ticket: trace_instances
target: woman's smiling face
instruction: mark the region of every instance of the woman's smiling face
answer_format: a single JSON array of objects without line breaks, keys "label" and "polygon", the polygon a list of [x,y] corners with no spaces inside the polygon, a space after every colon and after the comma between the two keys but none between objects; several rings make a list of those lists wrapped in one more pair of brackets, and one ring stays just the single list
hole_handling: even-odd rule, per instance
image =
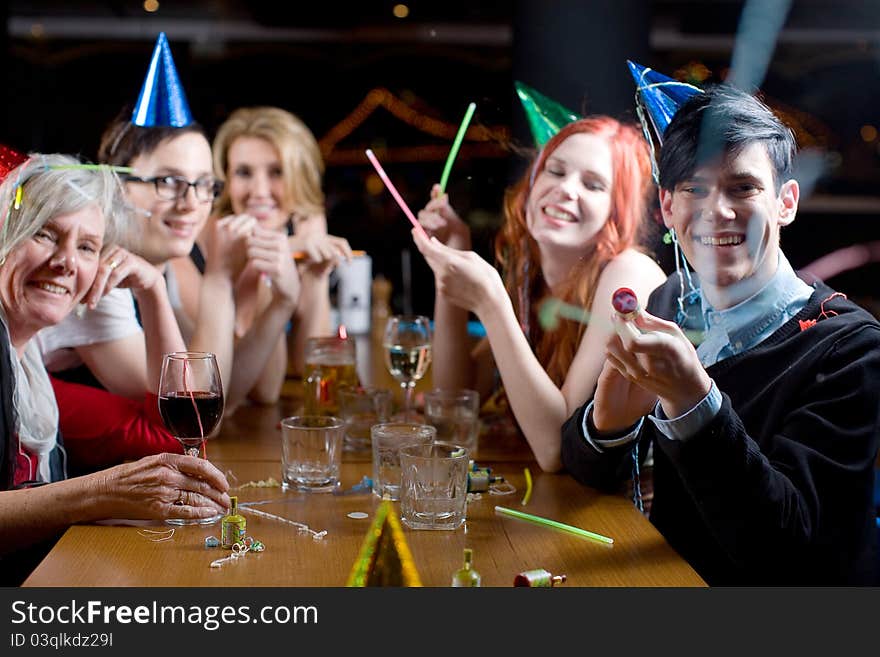
[{"label": "woman's smiling face", "polygon": [[[160,198],[153,183],[126,182],[127,199],[136,209],[137,218],[141,224],[141,233],[137,253],[153,264],[161,264],[175,257],[185,256],[189,254],[198,235],[208,218],[212,205],[211,200],[196,199],[195,189],[189,186],[183,196],[173,200]],[[164,176],[176,176],[191,182],[213,180],[211,153],[209,142],[200,133],[188,132],[162,141],[152,152],[139,155],[130,163],[135,175],[141,178],[150,178]]]},{"label": "woman's smiling face", "polygon": [[587,133],[575,133],[566,138],[547,158],[533,185],[526,207],[526,219],[530,234],[542,246],[582,249],[590,243],[608,220],[611,208],[611,192],[614,172],[611,150],[606,138]]}]

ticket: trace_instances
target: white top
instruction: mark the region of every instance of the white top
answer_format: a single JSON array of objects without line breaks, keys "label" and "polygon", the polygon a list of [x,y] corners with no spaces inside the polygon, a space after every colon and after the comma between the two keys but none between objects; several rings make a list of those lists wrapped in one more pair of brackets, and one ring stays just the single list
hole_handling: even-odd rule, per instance
[{"label": "white top", "polygon": [[34,338],[42,356],[46,368],[51,372],[57,372],[82,365],[82,361],[73,348],[80,346],[117,340],[143,331],[136,317],[133,297],[129,289],[115,288],[100,299],[94,310],[88,309],[83,312],[73,312],[58,324],[40,330]]}]

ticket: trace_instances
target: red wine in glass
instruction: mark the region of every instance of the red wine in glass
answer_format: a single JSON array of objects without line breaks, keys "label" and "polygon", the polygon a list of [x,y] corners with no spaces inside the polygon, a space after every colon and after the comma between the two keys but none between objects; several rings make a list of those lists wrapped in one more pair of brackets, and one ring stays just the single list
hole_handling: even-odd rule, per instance
[{"label": "red wine in glass", "polygon": [[[164,424],[171,434],[181,442],[187,455],[198,458],[201,446],[217,427],[222,417],[224,406],[223,387],[215,355],[208,352],[175,352],[164,355],[158,390],[158,407]],[[175,525],[196,524],[210,524],[222,517],[218,515],[212,518],[199,519],[179,518],[167,518],[166,523]]]},{"label": "red wine in glass", "polygon": [[209,391],[172,391],[159,396],[159,410],[164,423],[170,432],[181,442],[188,452],[193,448],[198,450],[204,439],[213,432],[222,417],[224,402],[222,394]]}]

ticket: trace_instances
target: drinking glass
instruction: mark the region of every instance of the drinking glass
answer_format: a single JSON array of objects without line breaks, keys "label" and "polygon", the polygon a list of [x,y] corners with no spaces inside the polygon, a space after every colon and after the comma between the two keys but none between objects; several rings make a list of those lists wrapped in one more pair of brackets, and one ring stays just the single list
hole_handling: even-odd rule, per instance
[{"label": "drinking glass", "polygon": [[400,463],[399,452],[402,447],[412,445],[432,444],[436,436],[436,429],[429,425],[400,422],[376,424],[371,429],[373,476],[373,493],[382,499],[399,500],[400,484]]},{"label": "drinking glass", "polygon": [[314,492],[326,492],[333,491],[338,487],[345,423],[341,418],[322,415],[286,417],[282,421],[282,473],[284,490],[293,489]]},{"label": "drinking glass", "polygon": [[437,440],[443,442],[450,442],[465,447],[473,454],[476,450],[479,430],[479,393],[473,390],[463,389],[435,389],[424,394],[425,404],[425,422],[436,427],[437,431]]},{"label": "drinking glass", "polygon": [[[175,352],[164,355],[158,393],[160,414],[167,429],[182,444],[185,454],[196,457],[200,457],[200,448],[217,427],[223,415],[224,401],[222,383],[215,355],[207,352]],[[169,524],[179,525],[202,524],[212,524],[223,516],[219,514],[215,517],[199,519],[172,518],[165,521]]]},{"label": "drinking glass", "polygon": [[370,449],[371,445],[371,430],[374,425],[387,422],[391,416],[392,394],[389,389],[369,387],[351,387],[343,388],[338,391],[341,415],[346,424],[344,442],[344,450]]},{"label": "drinking glass", "polygon": [[436,442],[432,444],[402,446],[399,452],[400,466],[400,516],[403,523],[413,529],[442,530],[455,530],[463,524],[466,518],[466,509],[469,453],[466,448],[450,443]]},{"label": "drinking glass", "polygon": [[304,415],[313,415],[339,416],[339,407],[338,390],[348,386],[355,387],[359,384],[356,369],[356,343],[352,338],[328,337],[311,337],[306,341],[304,359],[305,367],[303,377]]},{"label": "drinking glass", "polygon": [[389,318],[386,324],[383,339],[383,346],[386,366],[393,377],[399,381],[404,393],[403,420],[408,420],[411,404],[412,391],[416,384],[425,374],[431,362],[431,334],[429,318],[423,316],[397,315]]}]

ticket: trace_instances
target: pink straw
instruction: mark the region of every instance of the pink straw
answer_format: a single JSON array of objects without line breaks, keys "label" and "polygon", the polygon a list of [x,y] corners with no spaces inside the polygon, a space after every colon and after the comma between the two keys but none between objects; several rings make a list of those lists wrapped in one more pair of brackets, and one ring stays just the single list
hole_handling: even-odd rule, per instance
[{"label": "pink straw", "polygon": [[371,149],[366,149],[366,154],[372,164],[385,185],[408,218],[414,227],[423,234],[426,239],[428,239],[427,234],[418,222],[416,218],[392,183],[384,170],[378,161]]},{"label": "pink straw", "polygon": [[201,445],[204,452],[203,458],[207,459],[206,448],[206,443],[198,406],[195,401],[193,391],[189,390],[186,381],[187,375],[187,360],[183,359],[183,380],[184,392],[188,393],[193,405],[198,422],[201,440]]}]

